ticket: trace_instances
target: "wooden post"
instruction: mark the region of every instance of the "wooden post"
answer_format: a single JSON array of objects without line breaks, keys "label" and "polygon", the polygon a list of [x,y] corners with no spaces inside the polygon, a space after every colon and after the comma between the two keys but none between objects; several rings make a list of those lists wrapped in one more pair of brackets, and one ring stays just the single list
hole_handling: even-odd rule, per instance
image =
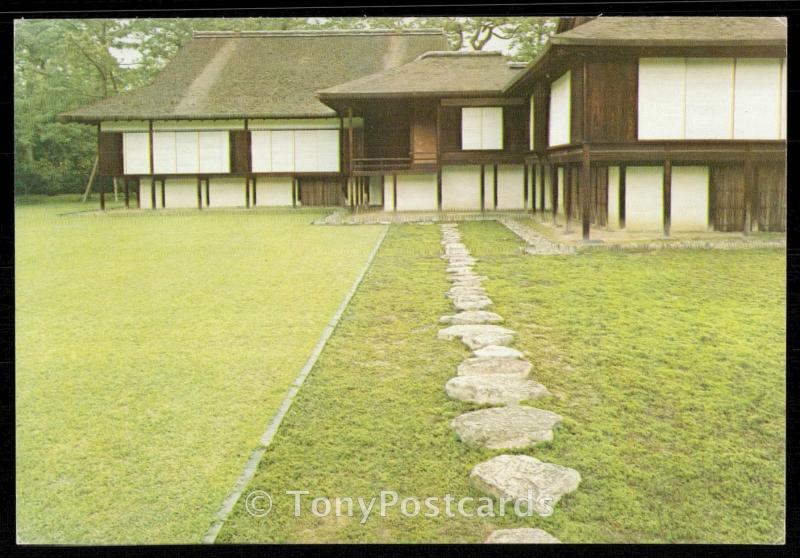
[{"label": "wooden post", "polygon": [[671,186],[672,172],[671,161],[668,157],[664,162],[663,173],[663,233],[665,237],[669,237],[670,233],[671,219]]},{"label": "wooden post", "polygon": [[83,203],[85,203],[88,197],[98,169],[99,159],[99,155],[95,157],[95,158],[90,175],[82,200]]},{"label": "wooden post", "polygon": [[252,201],[253,207],[257,207],[257,177],[254,176],[251,178],[252,182]]},{"label": "wooden post", "polygon": [[557,219],[558,205],[561,201],[558,195],[558,185],[559,181],[558,176],[558,169],[557,165],[550,165],[551,187],[551,200],[552,208],[553,224],[556,225],[557,223]]},{"label": "wooden post", "polygon": [[137,208],[141,210],[141,181],[140,179],[136,179],[136,192]]},{"label": "wooden post", "polygon": [[539,209],[543,214],[545,210],[546,201],[545,196],[546,196],[545,189],[545,171],[546,167],[544,163],[539,166],[541,182],[540,184],[539,191],[540,204]]},{"label": "wooden post", "polygon": [[198,175],[196,182],[196,186],[197,206],[198,210],[202,210],[202,188],[201,179]]},{"label": "wooden post", "polygon": [[118,189],[117,178],[113,176],[112,181],[113,189],[114,201],[118,203]]},{"label": "wooden post", "polygon": [[[442,210],[442,176],[441,169],[440,166],[437,170],[437,210],[441,212]],[[438,163],[437,166],[438,168]]]},{"label": "wooden post", "polygon": [[292,176],[292,208],[296,207],[297,201],[297,188],[296,177]]},{"label": "wooden post", "polygon": [[527,162],[523,166],[523,196],[524,208],[527,209],[529,197],[529,166]]},{"label": "wooden post", "polygon": [[481,212],[485,211],[485,166],[481,164],[480,169],[480,202]]},{"label": "wooden post", "polygon": [[204,179],[205,183],[206,207],[210,207],[210,180],[211,179],[208,178]]},{"label": "wooden post", "polygon": [[347,111],[348,119],[348,167],[349,171],[347,175],[352,176],[353,166],[353,147],[354,143],[353,134],[353,120],[352,107],[348,107]]},{"label": "wooden post", "polygon": [[100,207],[101,211],[105,211],[105,194],[104,181],[100,180],[99,188],[100,200]]},{"label": "wooden post", "polygon": [[397,175],[393,173],[393,211],[397,212]]},{"label": "wooden post", "polygon": [[564,195],[563,206],[565,217],[565,233],[569,231],[570,218],[572,198],[572,165],[568,163],[564,168],[564,182],[563,189]]},{"label": "wooden post", "polygon": [[[124,200],[125,208],[128,209],[130,208],[130,181],[126,178],[124,181]],[[116,181],[116,177],[113,179]]]},{"label": "wooden post", "polygon": [[751,230],[751,218],[752,190],[751,185],[753,177],[753,167],[751,153],[750,155],[749,149],[745,156],[744,169],[744,211],[743,234],[746,236],[750,234]]},{"label": "wooden post", "polygon": [[582,156],[581,183],[581,188],[582,224],[582,234],[584,242],[590,239],[591,198],[590,193],[591,171],[590,149],[588,143],[584,143]]},{"label": "wooden post", "polygon": [[155,178],[151,176],[151,209],[153,210],[157,209],[156,198],[155,182]]},{"label": "wooden post", "polygon": [[161,179],[161,204],[162,208],[165,208],[165,197],[166,183],[166,179]]},{"label": "wooden post", "polygon": [[249,178],[246,178],[245,183],[245,196],[246,208],[250,208],[250,182]]},{"label": "wooden post", "polygon": [[619,225],[619,229],[625,228],[626,188],[626,165],[619,165],[619,192],[618,203]]},{"label": "wooden post", "polygon": [[493,210],[497,210],[498,200],[498,165],[494,163],[493,168]]}]

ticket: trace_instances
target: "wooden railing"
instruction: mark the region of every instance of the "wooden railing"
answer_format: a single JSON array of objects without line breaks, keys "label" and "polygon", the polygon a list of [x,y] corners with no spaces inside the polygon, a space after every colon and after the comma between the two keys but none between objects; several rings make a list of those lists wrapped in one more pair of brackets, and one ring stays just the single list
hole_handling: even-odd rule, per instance
[{"label": "wooden railing", "polygon": [[396,157],[394,158],[352,158],[352,171],[357,172],[383,171],[404,170],[410,169],[411,164],[411,157]]}]

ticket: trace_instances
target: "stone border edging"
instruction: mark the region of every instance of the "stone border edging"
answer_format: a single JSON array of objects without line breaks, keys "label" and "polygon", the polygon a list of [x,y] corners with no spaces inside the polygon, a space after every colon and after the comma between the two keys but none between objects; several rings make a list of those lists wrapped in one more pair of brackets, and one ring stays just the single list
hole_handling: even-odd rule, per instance
[{"label": "stone border edging", "polygon": [[259,441],[258,447],[254,450],[246,463],[243,471],[224,500],[211,525],[202,538],[202,544],[213,544],[221,529],[245,489],[254,476],[258,465],[260,461],[273,439],[300,388],[318,360],[327,342],[332,335],[342,316],[366,275],[389,230],[388,226],[381,235],[369,256],[367,261],[340,305],[324,329],[318,341],[300,372],[290,387],[277,412],[270,420]]}]

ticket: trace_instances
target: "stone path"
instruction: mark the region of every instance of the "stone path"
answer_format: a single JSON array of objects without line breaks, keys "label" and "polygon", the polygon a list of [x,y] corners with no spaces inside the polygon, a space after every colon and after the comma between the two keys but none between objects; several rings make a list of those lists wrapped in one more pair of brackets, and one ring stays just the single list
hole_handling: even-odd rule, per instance
[{"label": "stone path", "polygon": [[[473,267],[477,261],[462,242],[457,223],[441,224],[443,257],[448,263],[446,271],[452,286],[446,294],[458,313],[440,317],[440,323],[447,326],[439,330],[437,338],[448,341],[458,339],[472,350],[472,356],[464,360],[457,368],[457,375],[446,382],[445,391],[450,398],[470,403],[495,406],[466,413],[454,418],[451,425],[459,439],[469,445],[491,449],[525,449],[553,439],[555,430],[563,418],[554,412],[518,404],[549,396],[548,388],[529,378],[532,366],[520,351],[511,347],[517,332],[498,324],[503,322],[503,317],[487,309],[494,305],[481,283],[488,278],[474,274]],[[575,470],[552,463],[545,463],[526,455],[500,455],[474,466],[469,479],[481,490],[495,497],[526,504],[539,515],[548,516],[562,495],[574,491],[580,482],[580,474]],[[558,539],[539,529],[497,529],[487,539],[486,543],[558,543]],[[558,246],[543,239],[536,253],[565,253]]]},{"label": "stone path", "polygon": [[504,217],[498,221],[525,242],[527,246],[524,250],[526,254],[539,255],[574,254],[576,250],[575,246],[570,246],[552,241],[535,232],[532,228],[521,223],[515,219]]}]

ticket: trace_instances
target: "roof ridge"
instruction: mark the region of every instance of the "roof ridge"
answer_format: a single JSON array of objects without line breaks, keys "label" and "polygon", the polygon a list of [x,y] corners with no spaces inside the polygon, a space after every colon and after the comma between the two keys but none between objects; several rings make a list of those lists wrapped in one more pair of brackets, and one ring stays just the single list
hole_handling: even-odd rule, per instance
[{"label": "roof ridge", "polygon": [[234,30],[208,31],[193,31],[193,38],[251,38],[297,36],[363,36],[400,35],[444,35],[444,31],[439,28],[426,28],[422,29],[363,29],[329,30],[325,29],[289,30],[250,30],[246,31]]},{"label": "roof ridge", "polygon": [[420,60],[432,57],[453,57],[486,56],[504,56],[502,52],[496,50],[486,51],[480,50],[482,51],[428,51],[418,56],[415,60]]}]

